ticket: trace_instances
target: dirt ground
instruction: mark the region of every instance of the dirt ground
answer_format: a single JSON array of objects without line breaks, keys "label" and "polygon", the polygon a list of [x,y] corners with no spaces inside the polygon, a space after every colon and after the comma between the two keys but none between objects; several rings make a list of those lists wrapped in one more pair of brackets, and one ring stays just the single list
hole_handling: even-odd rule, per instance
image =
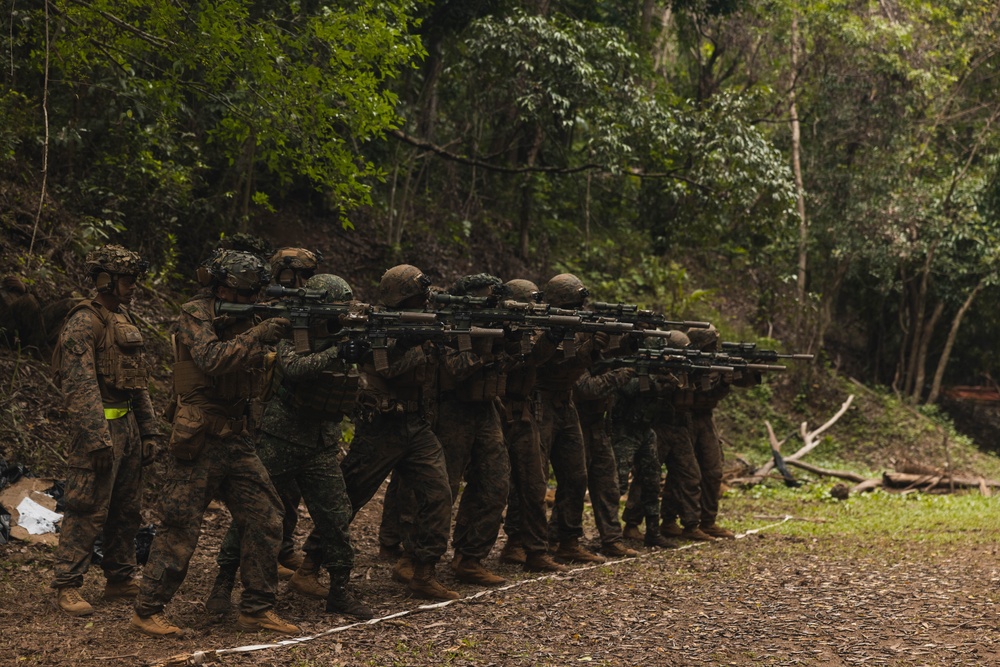
[{"label": "dirt ground", "polygon": [[[215,573],[214,554],[229,519],[225,510],[210,512],[187,579],[167,611],[170,618],[192,631],[182,640],[155,640],[129,630],[130,605],[99,601],[104,578],[92,570],[82,591],[97,607],[94,616],[77,620],[55,612],[48,589],[50,549],[16,544],[0,548],[0,665],[149,665],[176,655],[215,659],[221,665],[573,665],[971,665],[1000,664],[997,601],[1000,597],[1000,565],[996,547],[956,542],[946,545],[894,541],[872,553],[864,545],[784,535],[778,521],[742,538],[666,552],[641,550],[641,557],[573,571],[565,576],[539,578],[498,562],[486,563],[508,578],[508,586],[487,592],[455,582],[445,564],[438,568],[443,579],[467,597],[459,602],[426,609],[389,578],[390,565],[377,558],[376,528],[380,502],[378,497],[361,512],[353,527],[359,555],[354,581],[357,591],[382,617],[350,628],[347,618],[323,613],[322,602],[300,598],[280,585],[278,611],[301,627],[304,635],[328,634],[303,643],[242,652],[233,649],[282,640],[276,635],[240,633],[232,616],[211,617],[202,605]],[[298,530],[300,541],[310,524],[306,518]],[[734,524],[752,517],[727,516]],[[597,535],[591,522],[587,534]]]}]

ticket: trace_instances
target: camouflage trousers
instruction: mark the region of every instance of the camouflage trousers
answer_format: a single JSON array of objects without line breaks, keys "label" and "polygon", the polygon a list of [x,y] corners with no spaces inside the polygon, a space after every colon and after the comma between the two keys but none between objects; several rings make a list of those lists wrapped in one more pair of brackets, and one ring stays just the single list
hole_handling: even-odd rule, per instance
[{"label": "camouflage trousers", "polygon": [[[445,400],[439,403],[437,434],[444,451],[452,497],[459,501],[453,536],[454,552],[481,559],[487,558],[495,543],[503,521],[503,514],[510,486],[510,462],[496,405],[493,401],[479,402],[463,402],[455,400]],[[466,483],[459,499],[459,490],[463,477]]]},{"label": "camouflage trousers", "polygon": [[189,462],[170,457],[159,508],[160,520],[135,606],[136,613],[143,618],[161,612],[184,580],[190,560],[197,546],[204,514],[210,501],[216,497],[225,503],[239,532],[241,580],[244,586],[240,607],[243,613],[256,614],[273,607],[277,582],[277,558],[281,537],[281,503],[249,438],[237,436],[222,438],[207,436],[208,440],[199,458]]},{"label": "camouflage trousers", "polygon": [[510,415],[504,426],[505,436],[511,467],[511,481],[504,524],[504,529],[510,541],[521,544],[527,552],[541,552],[547,549],[548,543],[545,496],[547,489],[548,470],[543,465],[540,435],[536,417],[539,407],[534,401],[512,401],[506,403]]},{"label": "camouflage trousers", "polygon": [[64,498],[65,510],[55,557],[53,588],[81,587],[91,563],[91,555],[98,536],[102,537],[104,557],[101,566],[108,582],[119,582],[132,578],[136,570],[134,539],[141,523],[141,502],[142,476],[140,435],[134,414],[130,411],[125,417],[107,421],[115,456],[112,470],[99,474],[93,470],[89,455],[71,447]]},{"label": "camouflage trousers", "polygon": [[[270,434],[262,433],[258,447],[262,463],[269,472],[275,468],[267,456],[268,451],[280,448],[284,454],[280,474],[271,474],[270,479],[283,504],[286,519],[290,510],[297,517],[299,498],[304,501],[314,524],[314,529],[302,549],[313,562],[326,568],[353,568],[354,555],[349,528],[352,512],[338,458],[338,451],[327,447],[308,448],[285,441]],[[240,546],[238,529],[235,522],[229,527],[217,560],[221,568],[235,570],[239,563]],[[295,550],[292,535],[296,522],[283,521],[282,547],[279,551],[279,560],[283,560],[287,542],[292,542],[290,552]],[[286,465],[289,457],[298,462],[296,466]],[[287,504],[293,501],[294,505],[290,509]]]},{"label": "camouflage trousers", "polygon": [[377,413],[371,421],[359,421],[349,452],[341,464],[347,492],[354,515],[371,499],[391,471],[413,494],[414,529],[410,535],[404,535],[404,546],[416,561],[422,563],[437,562],[447,550],[451,516],[451,495],[443,450],[426,419],[417,413]]},{"label": "camouflage trousers", "polygon": [[[298,521],[298,507],[302,497],[301,492],[296,485],[292,484],[279,489],[275,484],[275,489],[280,499],[283,513],[282,524],[282,537],[279,552],[279,563],[294,557],[295,548],[294,534]],[[216,561],[220,570],[229,571],[234,573],[238,570],[240,562],[240,542],[239,533],[235,526],[231,525],[222,542]]]},{"label": "camouflage trousers", "polygon": [[[608,429],[609,425],[606,418],[581,419],[581,431],[584,443],[587,479],[587,484],[596,525],[602,544],[610,544],[622,540],[622,531],[619,519],[619,508],[621,493],[619,486],[618,468]],[[558,524],[558,507],[555,507],[550,518],[550,535],[554,533],[554,529]]]},{"label": "camouflage trousers", "polygon": [[[678,516],[683,527],[696,526],[701,522],[701,474],[694,448],[690,413],[684,412],[667,421],[658,422],[653,425],[660,459],[666,464],[667,472],[660,512],[662,521],[673,521]],[[626,523],[640,524],[644,516],[642,508],[646,503],[645,495],[637,485],[633,484],[630,490],[625,516]]]},{"label": "camouflage trousers", "polygon": [[697,410],[692,412],[692,434],[695,454],[697,458],[701,475],[701,523],[706,526],[715,523],[719,510],[719,499],[723,474],[723,458],[721,444],[716,431],[712,411]]},{"label": "camouflage trousers", "polygon": [[551,465],[557,484],[554,511],[557,515],[555,537],[559,543],[580,538],[584,536],[582,521],[587,485],[586,453],[578,413],[572,400],[546,392],[541,392],[541,415],[539,426],[544,471]]},{"label": "camouflage trousers", "polygon": [[623,516],[627,523],[638,525],[643,518],[647,518],[647,526],[658,526],[660,500],[661,465],[656,446],[656,437],[652,428],[646,423],[615,423],[613,431],[613,444],[618,465],[618,471],[621,493],[625,494],[629,488],[629,475],[632,474],[632,483],[639,491],[640,505],[631,509],[627,506]]}]

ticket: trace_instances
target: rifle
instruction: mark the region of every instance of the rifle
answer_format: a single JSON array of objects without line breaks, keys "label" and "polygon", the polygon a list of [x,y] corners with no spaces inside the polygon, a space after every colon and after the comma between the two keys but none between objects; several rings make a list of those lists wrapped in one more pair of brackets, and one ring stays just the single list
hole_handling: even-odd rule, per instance
[{"label": "rifle", "polygon": [[[598,362],[598,366],[610,361],[612,367],[622,367],[626,366],[636,368],[640,381],[640,388],[644,389],[648,388],[648,374],[673,372],[700,375],[704,384],[708,379],[708,373],[715,372],[733,375],[741,375],[746,372],[769,372],[786,370],[786,366],[752,363],[745,359],[722,353],[714,353],[686,348],[664,348],[654,349],[645,348],[637,350],[635,354]],[[703,389],[711,388],[705,385]]]},{"label": "rifle", "polygon": [[277,286],[269,286],[264,294],[280,299],[272,303],[255,304],[217,303],[217,313],[242,318],[257,316],[264,317],[286,317],[292,324],[295,350],[300,353],[310,352],[309,333],[312,324],[324,321],[336,321],[342,326],[339,334],[346,338],[363,339],[371,341],[376,370],[382,371],[388,368],[387,339],[430,340],[440,342],[458,340],[460,349],[470,349],[472,336],[503,337],[503,329],[490,329],[470,326],[462,328],[450,325],[439,318],[437,313],[429,312],[384,309],[360,302],[325,303],[326,292]]},{"label": "rifle", "polygon": [[508,331],[515,331],[520,328],[535,330],[564,329],[566,333],[563,342],[564,353],[568,356],[574,353],[572,345],[575,333],[582,332],[592,333],[603,332],[618,335],[635,331],[634,324],[598,317],[590,311],[579,311],[556,308],[545,304],[526,303],[510,300],[500,300],[495,297],[457,296],[444,293],[435,293],[430,296],[433,303],[452,307],[445,310],[428,311],[459,328],[470,328],[475,324],[502,327]]},{"label": "rifle", "polygon": [[663,315],[652,310],[641,309],[635,304],[595,302],[589,304],[592,311],[582,311],[596,313],[602,317],[613,317],[619,321],[643,325],[650,329],[669,328],[673,329],[684,328],[708,329],[712,323],[700,321],[681,321],[669,320]]},{"label": "rifle", "polygon": [[721,351],[732,356],[746,359],[750,361],[758,361],[773,362],[779,359],[808,360],[814,359],[814,355],[799,353],[785,354],[772,350],[757,349],[757,343],[741,342],[721,342]]}]

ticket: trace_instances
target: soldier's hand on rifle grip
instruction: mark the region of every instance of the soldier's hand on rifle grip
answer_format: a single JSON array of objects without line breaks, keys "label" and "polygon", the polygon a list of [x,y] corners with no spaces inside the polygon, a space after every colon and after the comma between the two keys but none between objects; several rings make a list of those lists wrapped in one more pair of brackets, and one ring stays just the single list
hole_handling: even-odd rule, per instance
[{"label": "soldier's hand on rifle grip", "polygon": [[611,340],[610,334],[601,331],[594,333],[593,338],[594,349],[599,352],[605,351],[609,348]]},{"label": "soldier's hand on rifle grip", "polygon": [[289,336],[291,329],[291,324],[288,319],[281,317],[275,317],[266,320],[257,325],[251,330],[262,343],[270,345],[276,344],[280,340]]},{"label": "soldier's hand on rifle grip", "polygon": [[340,343],[338,347],[338,357],[350,363],[357,363],[361,361],[371,345],[365,340],[352,339]]},{"label": "soldier's hand on rifle grip", "polygon": [[103,448],[94,450],[89,453],[91,458],[94,471],[99,474],[105,474],[111,471],[114,463],[114,451],[112,447],[105,447]]},{"label": "soldier's hand on rifle grip", "polygon": [[546,335],[552,342],[557,344],[563,341],[566,336],[567,330],[562,327],[551,327],[546,331]]},{"label": "soldier's hand on rifle grip", "polygon": [[155,440],[148,438],[141,441],[141,465],[144,467],[153,463],[155,458]]}]

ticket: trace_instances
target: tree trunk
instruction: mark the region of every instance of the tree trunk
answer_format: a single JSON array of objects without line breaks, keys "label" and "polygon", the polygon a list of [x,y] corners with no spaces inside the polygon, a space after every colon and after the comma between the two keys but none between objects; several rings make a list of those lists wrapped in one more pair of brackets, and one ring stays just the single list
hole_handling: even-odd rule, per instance
[{"label": "tree trunk", "polygon": [[[531,216],[534,193],[533,181],[534,177],[530,172],[525,175],[521,192],[520,225],[519,254],[521,259],[527,260],[530,253],[530,242],[529,234],[531,222]],[[534,166],[544,138],[544,134],[541,125],[535,124],[533,141],[526,159],[526,164],[529,168]]]},{"label": "tree trunk", "polygon": [[930,270],[933,260],[937,243],[935,241],[928,250],[921,273],[921,279],[913,300],[910,344],[904,379],[903,392],[904,396],[909,396],[913,394],[920,348],[922,343],[922,336],[927,304],[927,295],[930,279]]},{"label": "tree trunk", "polygon": [[799,56],[798,31],[798,16],[794,12],[792,16],[790,37],[791,55],[791,67],[788,98],[789,106],[789,120],[791,128],[791,146],[793,171],[795,180],[799,221],[798,268],[796,291],[797,308],[795,322],[796,335],[802,335],[802,315],[805,304],[807,257],[808,238],[809,234],[805,205],[804,188],[801,164],[801,135],[796,100],[797,71]]},{"label": "tree trunk", "polygon": [[940,393],[944,372],[949,360],[962,320],[977,296],[984,286],[984,281],[981,279],[970,293],[960,308],[952,322],[947,339],[935,372],[930,393],[925,403],[930,404],[935,403]]},{"label": "tree trunk", "polygon": [[922,396],[926,372],[927,356],[931,338],[944,310],[944,304],[943,300],[937,303],[932,314],[926,323],[921,326],[921,340],[917,355],[912,392],[910,398],[913,403],[919,403]]}]

